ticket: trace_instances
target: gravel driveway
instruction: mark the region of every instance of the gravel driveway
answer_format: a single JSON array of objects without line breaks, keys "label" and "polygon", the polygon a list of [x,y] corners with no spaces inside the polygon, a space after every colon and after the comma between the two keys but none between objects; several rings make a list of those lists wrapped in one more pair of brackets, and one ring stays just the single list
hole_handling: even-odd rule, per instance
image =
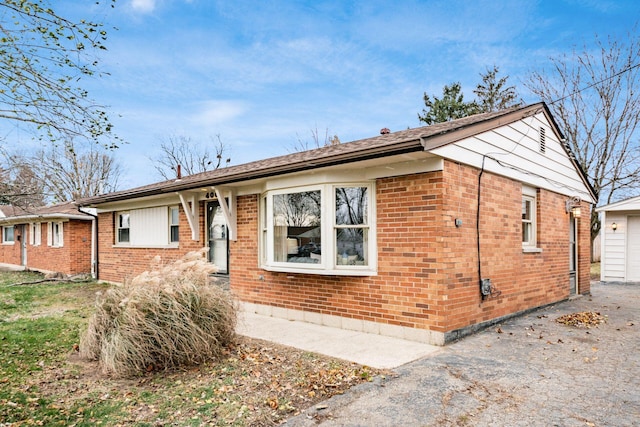
[{"label": "gravel driveway", "polygon": [[[286,426],[498,426],[640,426],[640,284],[603,284],[593,282],[591,296],[585,296],[551,306],[505,322],[445,347],[435,354],[396,369],[392,375],[358,387],[309,409],[302,414],[287,421]],[[560,316],[585,312],[599,313],[604,323],[588,327],[563,324],[556,321]]]}]

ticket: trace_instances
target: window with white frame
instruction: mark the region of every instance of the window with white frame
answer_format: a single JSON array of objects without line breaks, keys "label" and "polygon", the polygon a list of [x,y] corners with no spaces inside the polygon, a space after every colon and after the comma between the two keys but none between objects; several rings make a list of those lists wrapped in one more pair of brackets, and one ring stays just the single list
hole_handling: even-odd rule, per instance
[{"label": "window with white frame", "polygon": [[13,225],[9,226],[3,226],[2,231],[2,243],[5,244],[12,244],[15,242],[14,227]]},{"label": "window with white frame", "polygon": [[371,195],[374,187],[371,183],[361,184],[334,185],[330,184],[302,188],[294,190],[276,190],[266,193],[262,200],[261,227],[262,232],[261,259],[265,268],[280,271],[302,271],[321,274],[370,274],[375,271],[375,243],[371,236],[373,201]]},{"label": "window with white frame", "polygon": [[179,210],[177,206],[162,206],[156,207],[136,209],[132,209],[115,213],[115,245],[142,247],[158,247],[177,246],[179,239]]},{"label": "window with white frame", "polygon": [[176,206],[172,207],[169,207],[169,228],[170,242],[173,243],[179,242],[179,208]]},{"label": "window with white frame", "polygon": [[537,243],[536,238],[537,219],[536,217],[537,203],[536,190],[528,187],[523,187],[522,202],[522,242],[523,248],[535,248]]},{"label": "window with white frame", "polygon": [[30,236],[29,234],[30,244],[33,246],[37,246],[41,245],[41,232],[42,228],[41,223],[31,223],[30,226]]},{"label": "window with white frame", "polygon": [[130,243],[130,216],[129,212],[121,212],[117,214],[116,223],[116,243]]},{"label": "window with white frame", "polygon": [[64,247],[63,232],[64,228],[62,222],[49,222],[48,225],[47,242],[48,246],[57,247]]}]

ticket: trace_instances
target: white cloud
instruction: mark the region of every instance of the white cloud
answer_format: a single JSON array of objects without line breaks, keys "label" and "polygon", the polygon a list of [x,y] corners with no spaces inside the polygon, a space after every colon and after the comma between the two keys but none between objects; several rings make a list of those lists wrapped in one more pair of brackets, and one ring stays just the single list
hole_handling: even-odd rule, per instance
[{"label": "white cloud", "polygon": [[131,6],[136,12],[145,13],[150,13],[154,11],[156,6],[156,0],[132,0],[131,2]]},{"label": "white cloud", "polygon": [[194,122],[202,126],[206,127],[225,124],[235,119],[244,113],[246,109],[241,102],[231,101],[210,100],[199,103],[198,104],[199,111],[191,118]]}]

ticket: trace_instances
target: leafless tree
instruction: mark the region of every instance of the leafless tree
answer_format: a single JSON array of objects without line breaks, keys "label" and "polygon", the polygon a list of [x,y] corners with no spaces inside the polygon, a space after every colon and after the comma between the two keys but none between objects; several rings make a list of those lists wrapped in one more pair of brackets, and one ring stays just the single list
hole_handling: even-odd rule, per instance
[{"label": "leafless tree", "polygon": [[44,193],[44,199],[48,202],[63,202],[96,195],[116,190],[122,171],[121,167],[110,152],[104,148],[87,142],[86,145],[67,140],[63,145],[57,144],[38,150],[34,155],[10,155],[8,162],[12,169],[29,171],[33,180]]},{"label": "leafless tree", "polygon": [[45,205],[44,189],[41,182],[36,176],[33,170],[24,163],[19,165],[14,165],[9,168],[0,168],[0,204],[5,204],[17,206],[26,209],[33,207]]},{"label": "leafless tree", "polygon": [[167,180],[175,178],[177,171],[177,166],[180,165],[182,175],[190,175],[202,172],[219,169],[223,164],[223,158],[225,167],[231,162],[230,158],[225,156],[228,150],[222,141],[219,134],[210,138],[210,143],[206,145],[193,141],[190,137],[182,135],[171,135],[161,140],[160,148],[162,152],[156,157],[150,159],[160,176]]},{"label": "leafless tree", "polygon": [[[583,45],[581,50],[550,59],[550,69],[534,72],[529,76],[526,86],[548,104],[565,135],[569,146],[587,175],[598,196],[599,204],[607,204],[630,195],[640,189],[640,147],[637,131],[640,120],[640,39],[635,33],[621,40],[595,38],[595,46]],[[601,229],[597,213],[593,212],[591,219],[591,235],[592,241]]]},{"label": "leafless tree", "polygon": [[339,145],[341,142],[337,135],[331,135],[328,128],[325,128],[323,136],[317,127],[310,129],[310,133],[311,139],[304,139],[298,134],[296,134],[296,142],[289,148],[289,152],[300,152],[332,145]]}]

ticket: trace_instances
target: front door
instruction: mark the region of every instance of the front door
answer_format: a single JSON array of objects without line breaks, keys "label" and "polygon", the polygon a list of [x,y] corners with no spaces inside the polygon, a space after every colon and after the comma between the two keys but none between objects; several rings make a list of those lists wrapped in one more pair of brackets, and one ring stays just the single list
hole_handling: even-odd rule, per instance
[{"label": "front door", "polygon": [[569,244],[570,252],[569,256],[570,266],[569,274],[570,290],[570,295],[576,295],[578,288],[577,269],[578,271],[578,256],[577,233],[577,220],[572,213],[570,214],[569,235],[570,240]]},{"label": "front door", "polygon": [[19,236],[21,252],[21,265],[25,267],[27,266],[27,225],[23,224],[22,226],[21,224],[21,231]]},{"label": "front door", "polygon": [[222,209],[217,201],[207,203],[207,210],[208,238],[209,248],[208,261],[217,266],[219,274],[228,274],[229,263],[228,240],[228,230]]}]

